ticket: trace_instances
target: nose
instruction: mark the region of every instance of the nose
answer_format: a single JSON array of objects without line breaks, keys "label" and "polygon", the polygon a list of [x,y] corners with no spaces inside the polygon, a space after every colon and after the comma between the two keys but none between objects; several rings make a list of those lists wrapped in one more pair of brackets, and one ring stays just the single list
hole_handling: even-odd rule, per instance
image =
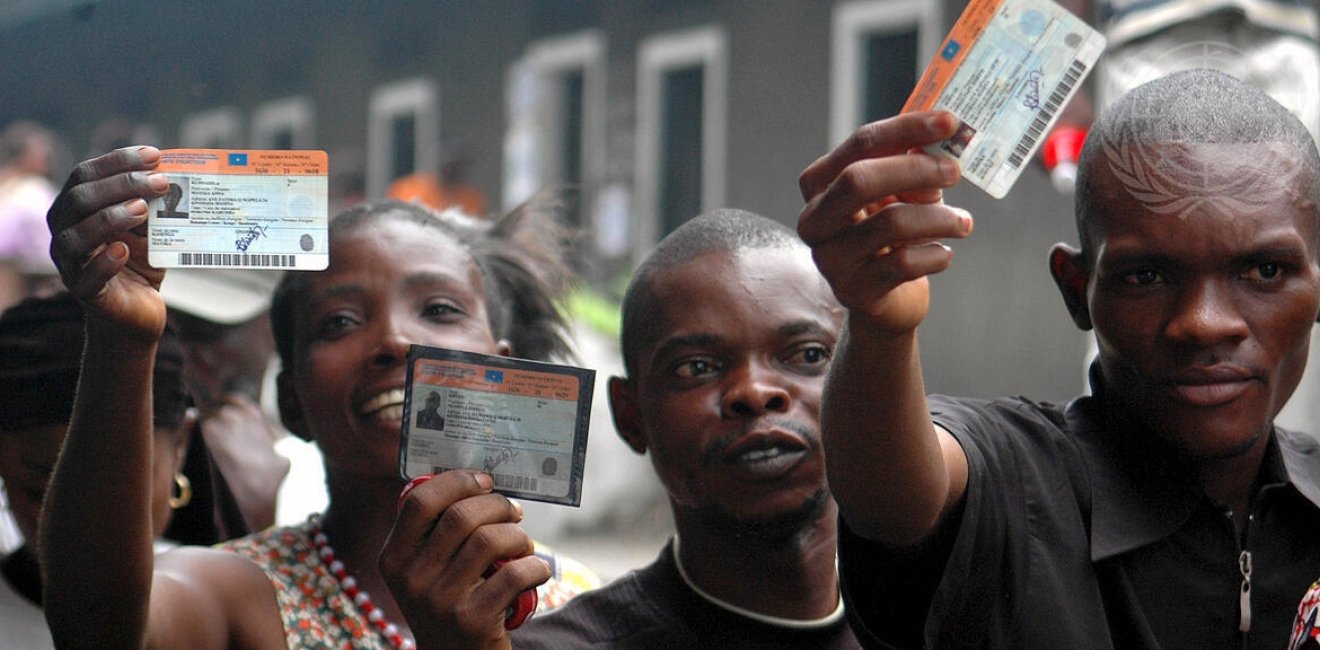
[{"label": "nose", "polygon": [[722,396],[721,408],[723,417],[749,417],[771,412],[786,412],[789,408],[792,399],[782,372],[763,361],[751,360],[741,364],[729,373],[728,378],[729,384]]},{"label": "nose", "polygon": [[406,316],[399,314],[386,314],[377,320],[377,344],[373,360],[377,366],[390,366],[405,363],[410,345],[418,339],[411,334],[410,321]]},{"label": "nose", "polygon": [[1201,347],[1227,342],[1240,341],[1248,335],[1248,327],[1229,289],[1217,281],[1206,281],[1193,284],[1183,291],[1174,307],[1174,311],[1165,328],[1165,336],[1173,341]]}]

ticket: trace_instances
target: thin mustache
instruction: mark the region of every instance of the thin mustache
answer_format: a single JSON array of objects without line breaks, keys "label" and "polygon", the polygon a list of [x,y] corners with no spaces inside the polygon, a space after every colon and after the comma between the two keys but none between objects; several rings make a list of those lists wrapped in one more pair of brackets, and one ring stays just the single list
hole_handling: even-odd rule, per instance
[{"label": "thin mustache", "polygon": [[813,428],[791,419],[779,417],[772,417],[750,421],[746,423],[738,430],[721,436],[710,442],[702,453],[701,461],[704,466],[712,466],[721,464],[725,453],[730,446],[754,429],[766,429],[770,428],[788,431],[801,437],[810,451],[815,452],[820,448],[820,440],[817,431]]}]

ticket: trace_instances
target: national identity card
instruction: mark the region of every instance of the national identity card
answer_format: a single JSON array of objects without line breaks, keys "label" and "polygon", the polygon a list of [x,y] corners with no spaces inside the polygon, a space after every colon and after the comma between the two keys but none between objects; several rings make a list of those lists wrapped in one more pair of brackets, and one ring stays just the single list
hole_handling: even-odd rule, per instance
[{"label": "national identity card", "polygon": [[595,370],[418,345],[410,346],[400,449],[400,472],[405,480],[458,468],[478,469],[492,475],[496,491],[513,497],[576,506],[580,505]]},{"label": "national identity card", "polygon": [[151,202],[148,217],[148,261],[153,267],[234,268],[294,270],[322,270],[328,267],[328,160],[325,151],[271,150],[165,149],[156,171],[165,172],[169,182],[168,194]]},{"label": "national identity card", "polygon": [[961,120],[960,128],[951,139],[926,148],[927,153],[953,158],[959,163],[963,176],[995,198],[1004,198],[1056,119],[1059,110],[1072,97],[1104,49],[1105,38],[1079,18],[1050,0],[970,0],[901,111],[949,110]]}]

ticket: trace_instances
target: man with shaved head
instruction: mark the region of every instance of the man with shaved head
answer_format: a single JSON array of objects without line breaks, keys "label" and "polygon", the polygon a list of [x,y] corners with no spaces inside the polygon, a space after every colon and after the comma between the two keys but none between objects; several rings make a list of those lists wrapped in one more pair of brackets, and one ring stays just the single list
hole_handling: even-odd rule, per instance
[{"label": "man with shaved head", "polygon": [[578,596],[561,610],[532,620],[515,634],[515,648],[662,650],[726,648],[838,649],[859,647],[844,618],[835,567],[836,507],[827,489],[818,425],[820,392],[841,324],[842,311],[811,262],[810,253],[792,231],[773,221],[738,210],[721,210],[691,220],[666,238],[637,270],[624,297],[622,347],[627,377],[610,378],[610,400],[618,433],[635,452],[648,455],[669,496],[677,532],[655,562],[600,589]]},{"label": "man with shaved head", "polygon": [[925,395],[916,338],[929,301],[929,276],[948,267],[953,257],[941,239],[969,236],[972,216],[942,203],[940,191],[960,178],[953,161],[905,152],[950,137],[958,121],[947,113],[914,113],[871,124],[803,171],[800,231],[849,316],[825,393],[822,424],[832,488],[841,512],[840,552],[843,587],[854,627],[864,642],[900,647],[1057,648],[1283,648],[1296,604],[1320,570],[1320,451],[1313,439],[1276,428],[1272,422],[1299,382],[1320,305],[1317,203],[1320,197],[1320,157],[1306,128],[1266,95],[1226,75],[1202,70],[1171,75],[1135,89],[1101,116],[1082,153],[1076,208],[1080,248],[1057,244],[1048,257],[1051,272],[1077,327],[1094,331],[1100,355],[1091,369],[1092,394],[1060,406],[1024,399],[974,400]]}]

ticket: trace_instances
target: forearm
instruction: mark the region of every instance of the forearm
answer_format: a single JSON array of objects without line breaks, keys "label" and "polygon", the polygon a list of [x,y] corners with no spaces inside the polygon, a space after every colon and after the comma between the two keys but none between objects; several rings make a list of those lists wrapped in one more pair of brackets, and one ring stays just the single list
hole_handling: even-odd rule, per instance
[{"label": "forearm", "polygon": [[831,488],[843,516],[853,530],[864,537],[891,544],[907,544],[921,540],[938,524],[949,503],[961,495],[951,493],[953,481],[946,463],[945,450],[929,415],[915,330],[903,336],[884,335],[851,320],[835,357],[825,390],[821,421]]},{"label": "forearm", "polygon": [[87,345],[70,427],[42,510],[42,560],[45,577],[45,612],[54,637],[60,647],[140,647],[145,629],[153,566],[150,479],[152,463],[151,379],[156,347],[154,342],[130,341],[115,337],[89,322]]},{"label": "forearm", "polygon": [[274,444],[279,434],[257,404],[240,395],[232,395],[210,409],[203,411],[200,426],[213,462],[224,479],[250,530],[261,530],[273,525],[276,515],[276,499],[279,488],[290,468],[289,460],[275,451]]}]

